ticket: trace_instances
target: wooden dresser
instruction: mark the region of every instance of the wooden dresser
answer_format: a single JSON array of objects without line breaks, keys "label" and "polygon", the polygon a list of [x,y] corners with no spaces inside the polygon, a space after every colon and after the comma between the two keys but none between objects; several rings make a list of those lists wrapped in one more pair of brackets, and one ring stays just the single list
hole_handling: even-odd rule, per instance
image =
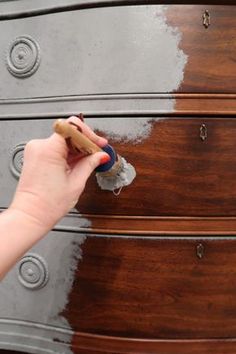
[{"label": "wooden dresser", "polygon": [[187,1],[37,0],[0,1],[0,163],[0,206],[2,211],[10,204],[22,167],[24,146],[29,139],[50,136],[54,119],[83,112],[89,126],[106,136],[119,153],[135,166],[137,173],[135,181],[118,195],[100,189],[92,175],[77,208],[71,211],[44,239],[25,255],[0,284],[0,353],[71,354],[236,354],[236,83],[236,1],[230,1]]}]

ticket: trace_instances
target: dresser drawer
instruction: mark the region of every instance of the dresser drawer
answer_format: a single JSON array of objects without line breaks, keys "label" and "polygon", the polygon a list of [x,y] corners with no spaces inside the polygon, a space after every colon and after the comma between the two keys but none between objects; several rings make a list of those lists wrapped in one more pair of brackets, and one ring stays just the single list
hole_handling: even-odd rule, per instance
[{"label": "dresser drawer", "polygon": [[[136,169],[137,176],[130,186],[123,188],[119,196],[115,197],[112,192],[101,190],[97,183],[94,174],[90,179],[86,189],[80,199],[78,206],[79,213],[94,215],[119,215],[147,217],[156,216],[235,216],[236,194],[236,120],[232,118],[188,118],[184,119],[174,118],[104,118],[89,118],[85,121],[92,127],[106,136],[120,155],[125,157]],[[22,143],[35,138],[46,137],[51,134],[53,121],[52,119],[45,120],[9,121],[1,121],[1,136],[2,148],[0,154],[2,174],[0,182],[1,193],[0,200],[0,207],[7,207],[11,201],[17,181],[17,171],[22,163]]]},{"label": "dresser drawer", "polygon": [[[95,235],[88,236],[80,234],[52,232],[47,237],[26,254],[1,283],[0,295],[0,348],[30,351],[33,346],[35,353],[46,353],[50,350],[59,353],[70,353],[70,347],[73,353],[89,353],[97,350],[103,353],[145,353],[153,353],[160,352],[166,354],[179,353],[188,353],[195,348],[194,354],[207,353],[220,337],[220,348],[229,348],[228,353],[233,353],[236,345],[233,341],[236,337],[236,320],[235,316],[236,302],[235,266],[236,258],[236,240],[232,238],[194,238],[128,237],[121,235],[114,238]],[[33,285],[37,283],[38,275],[43,267],[47,267],[48,277],[45,283],[38,287]]]},{"label": "dresser drawer", "polygon": [[[236,120],[227,118],[218,119],[214,118],[154,118],[152,122],[145,118],[114,118],[112,122],[107,119],[98,120],[88,119],[88,123],[95,128],[102,127],[109,134],[109,126],[111,129],[110,142],[123,157],[136,167],[137,177],[131,185],[123,189],[118,197],[114,198],[113,194],[106,191],[100,191],[94,179],[90,180],[88,187],[79,202],[79,210],[83,213],[150,216],[235,216],[236,190]],[[127,136],[122,138],[122,133],[124,126]],[[99,193],[99,201],[94,197],[95,193]]]},{"label": "dresser drawer", "polygon": [[171,239],[159,238],[147,239],[119,237],[115,238],[101,237],[88,237],[82,247],[83,261],[79,263],[70,300],[66,309],[66,313],[70,318],[73,329],[80,332],[130,338],[179,339],[236,338],[236,320],[235,316],[236,304],[235,296],[236,292],[235,276],[236,244],[235,239]]},{"label": "dresser drawer", "polygon": [[141,5],[139,6],[117,6],[94,8],[41,15],[2,21],[0,16],[0,32],[6,34],[0,38],[0,75],[1,79],[0,98],[4,99],[80,95],[134,93],[206,92],[235,92],[235,84],[236,66],[235,61],[236,45],[234,41],[236,6],[207,6],[211,24],[207,29],[203,23],[203,16],[207,7],[202,5]]}]

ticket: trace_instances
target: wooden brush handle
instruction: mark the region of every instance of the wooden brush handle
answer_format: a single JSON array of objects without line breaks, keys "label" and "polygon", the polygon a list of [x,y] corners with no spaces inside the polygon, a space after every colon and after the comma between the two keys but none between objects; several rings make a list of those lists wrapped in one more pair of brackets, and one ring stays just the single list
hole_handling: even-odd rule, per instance
[{"label": "wooden brush handle", "polygon": [[70,138],[71,140],[72,145],[74,146],[82,152],[86,154],[92,154],[97,152],[104,151],[94,143],[87,137],[84,134],[77,130],[77,128],[64,119],[58,119],[54,124],[54,131],[60,135],[64,138]]}]

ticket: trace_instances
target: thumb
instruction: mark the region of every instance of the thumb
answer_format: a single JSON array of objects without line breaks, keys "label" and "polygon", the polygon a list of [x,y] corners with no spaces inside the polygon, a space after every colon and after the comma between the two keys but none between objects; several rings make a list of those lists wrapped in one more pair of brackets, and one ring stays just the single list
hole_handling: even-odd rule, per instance
[{"label": "thumb", "polygon": [[103,152],[98,152],[91,155],[87,156],[86,156],[79,160],[77,164],[74,167],[69,177],[70,183],[80,185],[83,189],[85,185],[87,180],[96,167],[109,161],[110,157],[107,153]]}]

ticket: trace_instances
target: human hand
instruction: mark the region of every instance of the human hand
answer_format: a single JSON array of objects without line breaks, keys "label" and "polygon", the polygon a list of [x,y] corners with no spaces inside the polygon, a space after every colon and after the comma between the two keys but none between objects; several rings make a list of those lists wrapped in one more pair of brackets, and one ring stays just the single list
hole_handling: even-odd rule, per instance
[{"label": "human hand", "polygon": [[[75,206],[80,196],[84,189],[87,179],[96,167],[101,164],[109,161],[109,155],[103,152],[99,152],[89,156],[85,156],[80,153],[70,150],[65,140],[59,135],[55,133],[46,139],[31,140],[26,146],[24,154],[24,162],[21,175],[12,204],[9,209],[15,209],[29,216],[43,227],[47,233],[71,208]],[[67,120],[73,123],[80,127],[83,133],[101,148],[107,144],[107,140],[97,135],[84,123],[77,117],[71,117]]]}]

